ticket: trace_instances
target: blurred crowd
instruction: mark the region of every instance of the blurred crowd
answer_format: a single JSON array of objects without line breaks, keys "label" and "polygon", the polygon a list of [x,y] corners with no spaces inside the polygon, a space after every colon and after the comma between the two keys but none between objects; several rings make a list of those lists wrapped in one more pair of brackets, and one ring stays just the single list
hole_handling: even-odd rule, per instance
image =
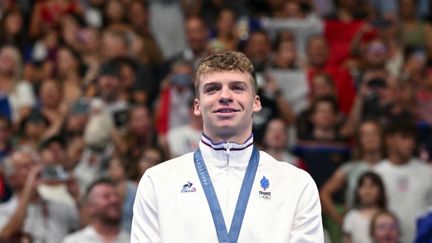
[{"label": "blurred crowd", "polygon": [[195,91],[193,86],[195,65],[207,54],[225,50],[243,51],[254,63],[263,109],[253,117],[254,140],[262,149],[278,159],[307,170],[317,183],[320,193],[327,242],[404,242],[432,242],[432,2],[424,0],[143,0],[1,0],[0,8],[0,242],[128,242],[137,183],[147,168],[196,149],[202,133],[202,119],[193,115]]}]

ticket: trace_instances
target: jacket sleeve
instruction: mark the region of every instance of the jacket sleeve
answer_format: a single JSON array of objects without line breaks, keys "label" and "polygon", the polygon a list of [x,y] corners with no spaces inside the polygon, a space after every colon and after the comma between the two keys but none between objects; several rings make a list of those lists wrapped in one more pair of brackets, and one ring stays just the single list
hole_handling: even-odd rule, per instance
[{"label": "jacket sleeve", "polygon": [[161,238],[159,226],[158,211],[156,201],[156,197],[153,182],[149,176],[146,173],[142,178],[139,184],[133,208],[133,216],[131,234],[131,243],[157,243],[161,242]]},{"label": "jacket sleeve", "polygon": [[307,182],[300,196],[297,206],[295,218],[293,223],[290,237],[289,242],[292,243],[320,243],[324,242],[324,236],[323,231],[321,209],[321,205],[319,199],[319,194],[316,185],[311,177],[307,174]]}]

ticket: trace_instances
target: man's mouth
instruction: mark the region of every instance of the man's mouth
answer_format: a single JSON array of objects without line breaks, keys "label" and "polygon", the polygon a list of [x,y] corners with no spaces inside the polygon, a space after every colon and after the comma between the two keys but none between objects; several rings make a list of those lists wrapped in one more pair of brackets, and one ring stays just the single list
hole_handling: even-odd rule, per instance
[{"label": "man's mouth", "polygon": [[214,112],[217,113],[229,113],[238,112],[239,110],[231,108],[221,108],[223,109],[218,109]]}]

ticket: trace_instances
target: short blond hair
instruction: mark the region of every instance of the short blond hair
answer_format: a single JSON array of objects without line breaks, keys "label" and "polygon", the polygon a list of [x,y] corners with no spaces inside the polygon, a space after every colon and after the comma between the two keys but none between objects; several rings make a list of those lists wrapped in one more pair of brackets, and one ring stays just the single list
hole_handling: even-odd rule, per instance
[{"label": "short blond hair", "polygon": [[254,68],[251,62],[243,53],[234,51],[221,51],[213,54],[203,59],[199,64],[196,71],[195,84],[195,90],[197,97],[199,94],[199,83],[202,76],[212,72],[223,71],[239,71],[250,75],[252,85],[256,94],[258,89],[257,81],[256,81]]}]

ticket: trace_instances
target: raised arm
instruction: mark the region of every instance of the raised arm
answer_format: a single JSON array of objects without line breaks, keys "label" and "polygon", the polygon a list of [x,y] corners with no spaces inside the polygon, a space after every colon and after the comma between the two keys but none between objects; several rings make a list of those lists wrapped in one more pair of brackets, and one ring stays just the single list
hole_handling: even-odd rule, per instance
[{"label": "raised arm", "polygon": [[320,194],[321,201],[323,208],[324,213],[326,214],[339,225],[342,225],[343,220],[343,216],[337,211],[336,207],[332,198],[333,194],[341,190],[346,181],[346,176],[344,172],[339,168],[332,176],[323,186],[321,189]]}]

